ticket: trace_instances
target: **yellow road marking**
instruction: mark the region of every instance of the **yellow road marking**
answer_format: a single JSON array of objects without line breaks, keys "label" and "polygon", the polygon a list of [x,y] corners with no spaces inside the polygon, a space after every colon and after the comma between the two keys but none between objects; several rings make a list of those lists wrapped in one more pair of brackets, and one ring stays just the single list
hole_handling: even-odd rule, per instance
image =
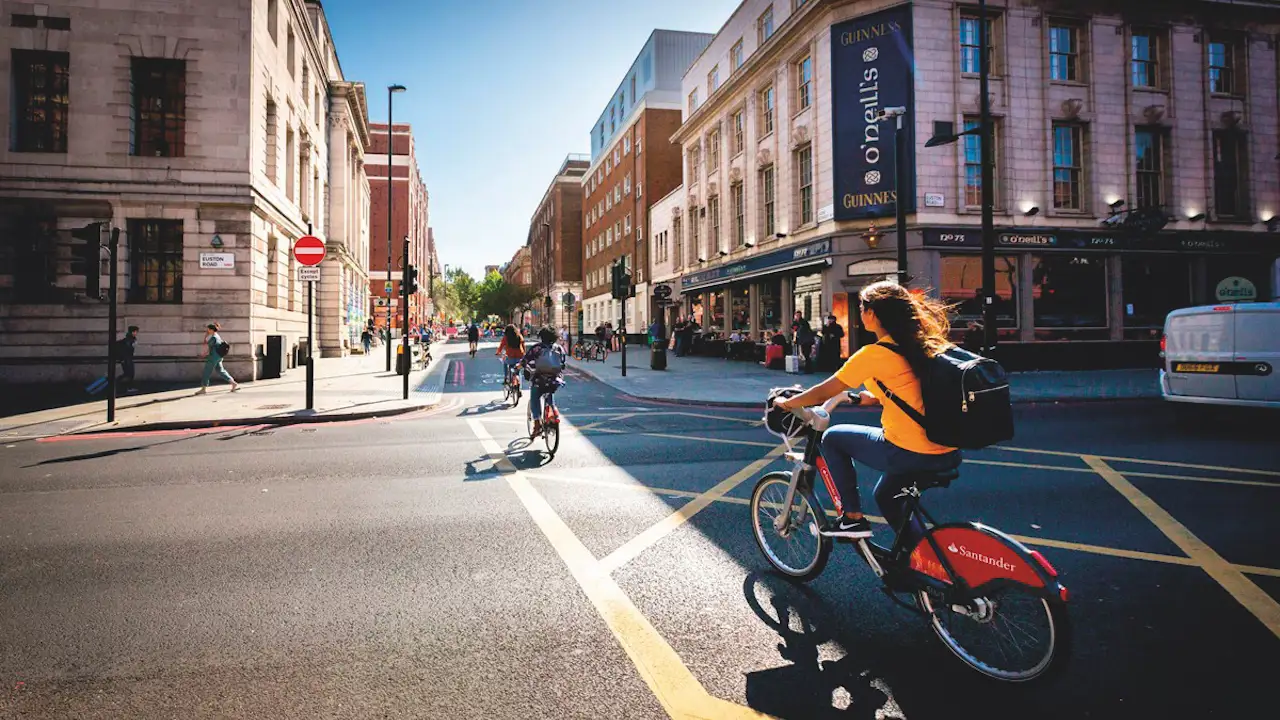
[{"label": "yellow road marking", "polygon": [[1275,636],[1280,637],[1280,603],[1261,589],[1199,538],[1098,456],[1082,455],[1083,460],[1142,513],[1189,557],[1261,621]]},{"label": "yellow road marking", "polygon": [[[1189,557],[1139,551],[1024,535],[1010,534],[1014,539],[1029,545],[1055,548],[1108,556],[1183,566],[1198,567],[1197,561]],[[541,471],[531,471],[524,474],[532,479],[574,483],[678,497],[695,498],[702,494],[697,492],[647,486],[637,482],[624,482],[597,478],[575,477]],[[1236,564],[1232,566],[1241,573],[1274,577],[1280,577],[1280,569],[1258,566]],[[745,498],[722,496],[714,501],[718,502],[746,506],[750,506],[750,500]],[[875,515],[866,515],[870,521],[881,524],[887,524],[883,518]],[[828,516],[835,516],[834,510],[826,510]]]},{"label": "yellow road marking", "polygon": [[1089,455],[1073,452],[1002,446],[995,446],[991,449],[1015,452],[1085,458],[1086,456],[1108,461],[1165,466],[1201,470],[1220,471],[1280,477],[1280,471],[1241,468],[1225,466],[1202,465],[1169,461],[1113,456]]},{"label": "yellow road marking", "polygon": [[611,573],[636,557],[714,502],[735,488],[744,481],[756,475],[776,458],[785,452],[785,448],[779,446],[774,448],[762,458],[753,462],[696,497],[668,516],[648,528],[640,534],[625,543],[600,561],[601,570],[606,573]]},{"label": "yellow road marking", "polygon": [[756,419],[752,419],[722,416],[682,411],[663,413],[665,415],[676,415],[688,417],[719,420],[743,423],[758,426],[763,426],[763,421]]},{"label": "yellow road marking", "polygon": [[596,428],[601,425],[630,418],[640,414],[641,413],[624,413],[618,415],[605,418],[586,425],[581,426],[577,428],[580,432]]},{"label": "yellow road marking", "polygon": [[480,421],[468,419],[473,432],[489,455],[503,455],[499,463],[509,485],[581,587],[666,712],[673,718],[765,718],[769,716],[710,695],[701,685],[678,655],[610,576],[600,568],[599,562],[531,484],[526,476],[512,464]]},{"label": "yellow road marking", "polygon": [[781,446],[775,442],[767,442],[721,439],[715,438],[661,433],[645,432],[634,434],[650,437],[663,438],[681,440],[694,440],[711,443],[750,446],[757,447],[780,448]]}]

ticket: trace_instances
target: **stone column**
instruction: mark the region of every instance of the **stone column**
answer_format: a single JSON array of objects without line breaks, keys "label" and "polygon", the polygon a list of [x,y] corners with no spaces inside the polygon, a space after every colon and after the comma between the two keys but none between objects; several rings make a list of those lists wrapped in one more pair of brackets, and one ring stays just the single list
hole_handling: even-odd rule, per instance
[{"label": "stone column", "polygon": [[780,288],[780,311],[781,315],[779,322],[781,331],[786,334],[794,313],[794,301],[792,284],[793,282],[792,278],[788,276],[781,277]]},{"label": "stone column", "polygon": [[748,332],[753,340],[757,339],[761,330],[760,321],[759,282],[752,282],[749,284],[748,321]]}]

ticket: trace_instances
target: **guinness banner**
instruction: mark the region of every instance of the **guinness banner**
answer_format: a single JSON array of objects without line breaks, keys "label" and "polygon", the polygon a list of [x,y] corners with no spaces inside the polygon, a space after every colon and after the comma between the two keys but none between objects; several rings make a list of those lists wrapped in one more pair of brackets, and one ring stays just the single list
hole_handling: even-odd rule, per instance
[{"label": "guinness banner", "polygon": [[834,217],[838,220],[892,216],[896,213],[895,120],[877,121],[877,115],[886,107],[903,106],[908,109],[902,123],[908,149],[903,164],[908,174],[906,210],[914,211],[915,188],[913,79],[914,59],[912,49],[911,6],[907,4],[831,26],[832,43]]}]

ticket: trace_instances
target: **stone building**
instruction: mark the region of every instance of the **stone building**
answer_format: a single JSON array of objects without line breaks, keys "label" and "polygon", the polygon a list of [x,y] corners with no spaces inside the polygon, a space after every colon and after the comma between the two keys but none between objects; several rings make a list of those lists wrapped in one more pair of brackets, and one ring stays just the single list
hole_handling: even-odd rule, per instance
[{"label": "stone building", "polygon": [[[995,205],[1000,335],[1011,364],[1027,366],[1153,363],[1160,323],[1171,308],[1220,300],[1222,287],[1247,289],[1260,300],[1274,295],[1280,181],[1277,177],[1279,6],[1209,0],[1082,2],[991,0],[991,104],[995,130]],[[894,124],[877,118],[884,107],[905,106],[908,265],[913,285],[932,290],[956,305],[959,324],[978,317],[981,171],[975,134],[943,146],[925,147],[926,140],[974,128],[978,111],[978,22],[973,5],[949,0],[776,2],[745,0],[683,77],[684,122],[675,136],[684,151],[684,238],[680,271],[686,309],[714,330],[767,331],[786,324],[794,308],[814,318],[831,312],[848,328],[852,292],[896,270]]]},{"label": "stone building", "polygon": [[621,322],[621,303],[612,298],[610,266],[621,258],[631,271],[638,295],[627,304],[628,331],[635,332],[646,326],[648,315],[648,252],[644,227],[651,203],[680,184],[681,167],[679,147],[669,139],[680,125],[680,77],[711,39],[711,34],[655,30],[641,49],[591,130],[591,163],[583,179],[585,194],[584,227],[584,324],[590,329],[602,322]]},{"label": "stone building", "polygon": [[[371,309],[376,325],[381,328],[386,324],[388,297],[386,283],[391,282],[390,306],[392,327],[398,329],[402,322],[399,315],[401,269],[403,264],[404,240],[409,240],[410,263],[420,269],[419,292],[410,298],[409,325],[416,326],[425,315],[428,304],[428,270],[434,267],[428,263],[435,253],[429,222],[429,194],[423,181],[416,154],[416,144],[410,124],[395,123],[391,134],[394,193],[391,198],[391,248],[388,256],[387,197],[387,171],[388,128],[385,123],[373,123],[371,127],[371,138],[366,169],[371,189],[370,274]],[[388,257],[391,263],[388,275]]]},{"label": "stone building", "polygon": [[[582,296],[583,228],[583,189],[582,178],[590,162],[585,155],[571,154],[565,158],[531,218],[527,238],[532,287],[541,294],[542,301],[535,301],[530,320],[535,326],[544,324],[561,327],[570,322],[570,312],[561,300],[566,293],[572,293],[579,302]],[[548,297],[551,301],[550,313],[545,305]]]},{"label": "stone building", "polygon": [[502,267],[502,274],[505,283],[515,286],[532,287],[531,253],[529,245],[519,247],[509,262]]},{"label": "stone building", "polygon": [[317,315],[319,337],[334,352],[362,318],[343,311],[362,303],[367,264],[368,189],[361,165],[368,137],[363,87],[344,80],[320,3],[278,0],[237,4],[120,2],[108,6],[92,0],[51,0],[40,4],[8,2],[0,37],[9,51],[0,56],[0,82],[11,101],[0,107],[0,125],[9,129],[8,142],[0,150],[0,374],[6,382],[85,379],[102,375],[107,338],[107,262],[73,230],[98,221],[119,229],[119,327],[140,326],[138,380],[199,378],[203,326],[217,320],[232,348],[226,364],[240,380],[259,376],[267,365],[268,337],[277,336],[287,366],[306,337],[305,293],[291,251],[293,240],[310,230],[328,242]]}]

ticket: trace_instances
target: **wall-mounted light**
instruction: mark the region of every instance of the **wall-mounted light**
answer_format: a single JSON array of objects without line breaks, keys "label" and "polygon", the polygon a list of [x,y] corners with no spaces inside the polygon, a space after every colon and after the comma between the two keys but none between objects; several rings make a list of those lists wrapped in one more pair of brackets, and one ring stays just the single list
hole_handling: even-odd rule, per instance
[{"label": "wall-mounted light", "polygon": [[720,249],[718,254],[722,257],[729,255],[728,251],[724,250],[725,249]]},{"label": "wall-mounted light", "polygon": [[1024,209],[1024,215],[1029,217],[1037,215],[1041,209],[1037,206],[1034,205]]},{"label": "wall-mounted light", "polygon": [[1189,214],[1187,219],[1192,222],[1197,222],[1206,219],[1206,214],[1202,212],[1198,212],[1193,214]]},{"label": "wall-mounted light", "polygon": [[754,247],[756,243],[754,239],[746,239],[744,242],[744,246],[749,248]]},{"label": "wall-mounted light", "polygon": [[1108,207],[1113,211],[1117,211],[1126,204],[1124,199],[1117,198],[1108,202]]},{"label": "wall-mounted light", "polygon": [[699,255],[698,260],[699,263],[703,263],[707,262],[706,258]]},{"label": "wall-mounted light", "polygon": [[869,249],[876,249],[880,242],[881,237],[878,230],[874,224],[871,224],[862,236],[865,243]]},{"label": "wall-mounted light", "polygon": [[778,232],[774,234],[776,239],[780,239],[784,238],[788,235],[787,234],[782,232]]},{"label": "wall-mounted light", "polygon": [[1265,218],[1263,221],[1269,231],[1274,232],[1280,229],[1280,216],[1272,214],[1270,216]]}]

